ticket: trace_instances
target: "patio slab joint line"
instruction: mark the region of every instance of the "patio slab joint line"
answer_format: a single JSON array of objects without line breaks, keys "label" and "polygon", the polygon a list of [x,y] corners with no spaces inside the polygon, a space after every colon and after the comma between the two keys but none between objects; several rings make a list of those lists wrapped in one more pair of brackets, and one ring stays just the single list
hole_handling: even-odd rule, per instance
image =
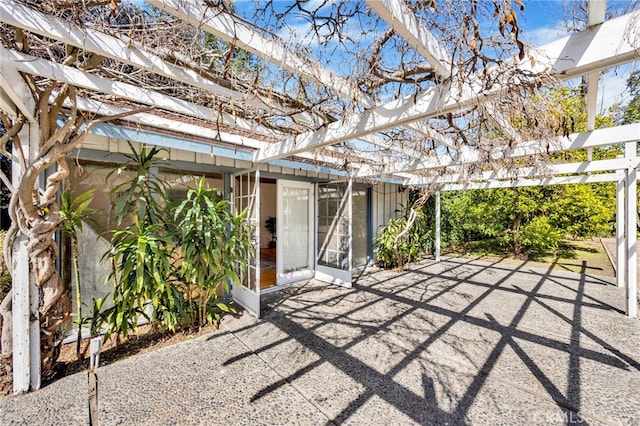
[{"label": "patio slab joint line", "polygon": [[284,381],[288,384],[303,398],[307,401],[314,407],[326,418],[329,425],[337,426],[336,424],[330,416],[324,411],[320,405],[316,403],[310,398],[300,389],[295,385],[289,381],[287,377],[283,376],[278,370],[273,367],[263,358],[246,343],[243,339],[238,336],[235,332],[231,331],[231,334],[249,351],[254,355],[268,368],[280,377],[280,379]]}]

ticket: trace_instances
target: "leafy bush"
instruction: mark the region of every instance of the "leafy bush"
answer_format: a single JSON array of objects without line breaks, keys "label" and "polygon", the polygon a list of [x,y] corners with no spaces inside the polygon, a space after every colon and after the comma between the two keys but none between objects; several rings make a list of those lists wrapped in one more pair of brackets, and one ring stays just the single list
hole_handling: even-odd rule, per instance
[{"label": "leafy bush", "polygon": [[225,312],[233,311],[223,301],[220,295],[229,292],[230,283],[241,284],[236,270],[240,261],[242,269],[246,268],[248,259],[253,256],[252,230],[245,220],[246,210],[239,215],[233,215],[230,210],[230,203],[224,200],[220,200],[216,189],[206,189],[204,177],[201,177],[195,189],[188,190],[187,197],[177,208],[174,214],[174,219],[178,225],[175,237],[181,263],[178,274],[183,286],[181,290],[186,302],[187,310],[186,314],[191,326],[202,326],[217,319],[217,310]]},{"label": "leafy bush", "polygon": [[546,216],[542,216],[534,218],[528,223],[521,228],[520,241],[524,251],[534,255],[543,253],[549,250],[553,250],[554,254],[557,249],[562,236],[560,232],[553,227]]},{"label": "leafy bush", "polygon": [[135,330],[140,316],[145,317],[149,322],[158,324],[171,330],[175,329],[182,315],[180,311],[183,307],[180,293],[170,282],[172,271],[172,258],[174,247],[170,226],[172,222],[167,214],[168,209],[160,204],[159,200],[166,199],[167,186],[153,173],[162,162],[156,157],[160,150],[155,147],[147,149],[144,145],[139,152],[129,143],[133,154],[127,155],[129,161],[118,169],[119,174],[126,169],[132,169],[137,175],[132,181],[115,186],[111,191],[116,197],[116,224],[127,226],[112,233],[111,248],[105,255],[112,265],[109,281],[113,284],[113,306],[101,312],[102,319],[108,324],[107,337],[113,333],[126,336],[130,331]]},{"label": "leafy bush", "polygon": [[113,306],[103,310],[105,299],[93,300],[92,333],[107,323],[107,337],[113,333],[120,336],[135,330],[139,319],[143,317],[153,324],[174,331],[177,327],[201,326],[218,320],[221,312],[232,311],[221,296],[228,293],[230,284],[239,284],[238,270],[246,270],[248,259],[254,256],[252,230],[245,220],[246,211],[238,215],[231,214],[229,201],[220,200],[215,189],[206,188],[205,179],[201,178],[194,189],[188,190],[186,199],[177,207],[169,205],[168,187],[153,174],[160,163],[156,156],[160,150],[143,147],[138,153],[132,148],[133,154],[129,155],[130,162],[119,169],[129,168],[136,172],[136,179],[117,186],[111,191],[116,195],[116,223],[127,226],[112,233],[112,248],[103,256],[111,262],[112,270],[109,279],[113,284]]},{"label": "leafy bush", "polygon": [[403,215],[396,218],[392,218],[380,231],[374,243],[374,247],[377,253],[376,255],[379,265],[384,268],[390,268],[401,267],[406,264],[418,260],[428,250],[432,248],[433,244],[432,230],[430,228],[428,218],[422,206],[414,208],[408,203],[403,210]]}]

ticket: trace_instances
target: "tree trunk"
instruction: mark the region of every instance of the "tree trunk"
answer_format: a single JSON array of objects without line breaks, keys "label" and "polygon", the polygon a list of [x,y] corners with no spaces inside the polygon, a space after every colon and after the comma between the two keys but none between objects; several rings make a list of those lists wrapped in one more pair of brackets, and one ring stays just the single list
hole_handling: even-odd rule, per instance
[{"label": "tree trunk", "polygon": [[515,216],[512,229],[512,233],[514,253],[514,258],[521,254],[520,234],[520,230],[522,218],[522,213],[517,212]]}]

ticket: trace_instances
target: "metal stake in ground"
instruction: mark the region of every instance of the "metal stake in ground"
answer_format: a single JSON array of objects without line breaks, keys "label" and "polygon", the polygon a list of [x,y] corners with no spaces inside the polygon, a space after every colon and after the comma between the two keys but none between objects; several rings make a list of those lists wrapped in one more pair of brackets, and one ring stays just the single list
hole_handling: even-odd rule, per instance
[{"label": "metal stake in ground", "polygon": [[102,347],[102,342],[100,337],[97,337],[90,340],[90,362],[88,374],[88,392],[89,414],[89,424],[92,426],[98,426],[98,380],[96,370],[98,369],[100,352]]}]

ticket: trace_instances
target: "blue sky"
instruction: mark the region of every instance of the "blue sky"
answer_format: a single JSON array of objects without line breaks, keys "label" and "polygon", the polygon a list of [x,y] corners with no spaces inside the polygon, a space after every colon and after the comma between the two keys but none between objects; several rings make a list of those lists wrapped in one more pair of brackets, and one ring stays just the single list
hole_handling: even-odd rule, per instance
[{"label": "blue sky", "polygon": [[[534,45],[540,46],[555,40],[566,34],[565,23],[569,3],[577,3],[573,0],[523,0],[526,8],[522,14],[518,14],[519,24],[522,31],[522,38]],[[601,77],[599,88],[598,110],[606,110],[614,103],[626,103],[629,97],[624,94],[626,80],[632,71],[639,68],[638,60],[636,63],[611,70]],[[289,21],[290,25],[289,29],[299,36],[303,35],[309,28],[304,20],[294,20]],[[252,10],[255,6],[254,1],[242,0],[235,0],[235,5],[238,11],[247,17],[248,9]],[[608,0],[609,7],[619,8],[629,3],[629,0]],[[322,4],[321,0],[310,0],[307,8],[312,11],[315,6]],[[287,40],[291,34],[285,29],[280,35]],[[278,2],[278,7],[284,3],[288,4],[292,2]],[[344,67],[347,62],[341,62],[339,66]],[[305,45],[309,40],[301,41]],[[318,46],[311,46],[312,50]]]},{"label": "blue sky", "polygon": [[[525,0],[525,11],[519,22],[523,32],[523,38],[532,43],[540,46],[555,40],[566,34],[564,27],[565,15],[565,4],[569,1],[557,0],[553,1],[543,0]],[[598,96],[598,111],[606,110],[615,103],[622,104],[627,103],[630,97],[626,89],[626,81],[632,71],[640,69],[640,61],[610,70],[600,77]],[[622,7],[628,4],[628,1],[608,0],[609,7]]]}]

